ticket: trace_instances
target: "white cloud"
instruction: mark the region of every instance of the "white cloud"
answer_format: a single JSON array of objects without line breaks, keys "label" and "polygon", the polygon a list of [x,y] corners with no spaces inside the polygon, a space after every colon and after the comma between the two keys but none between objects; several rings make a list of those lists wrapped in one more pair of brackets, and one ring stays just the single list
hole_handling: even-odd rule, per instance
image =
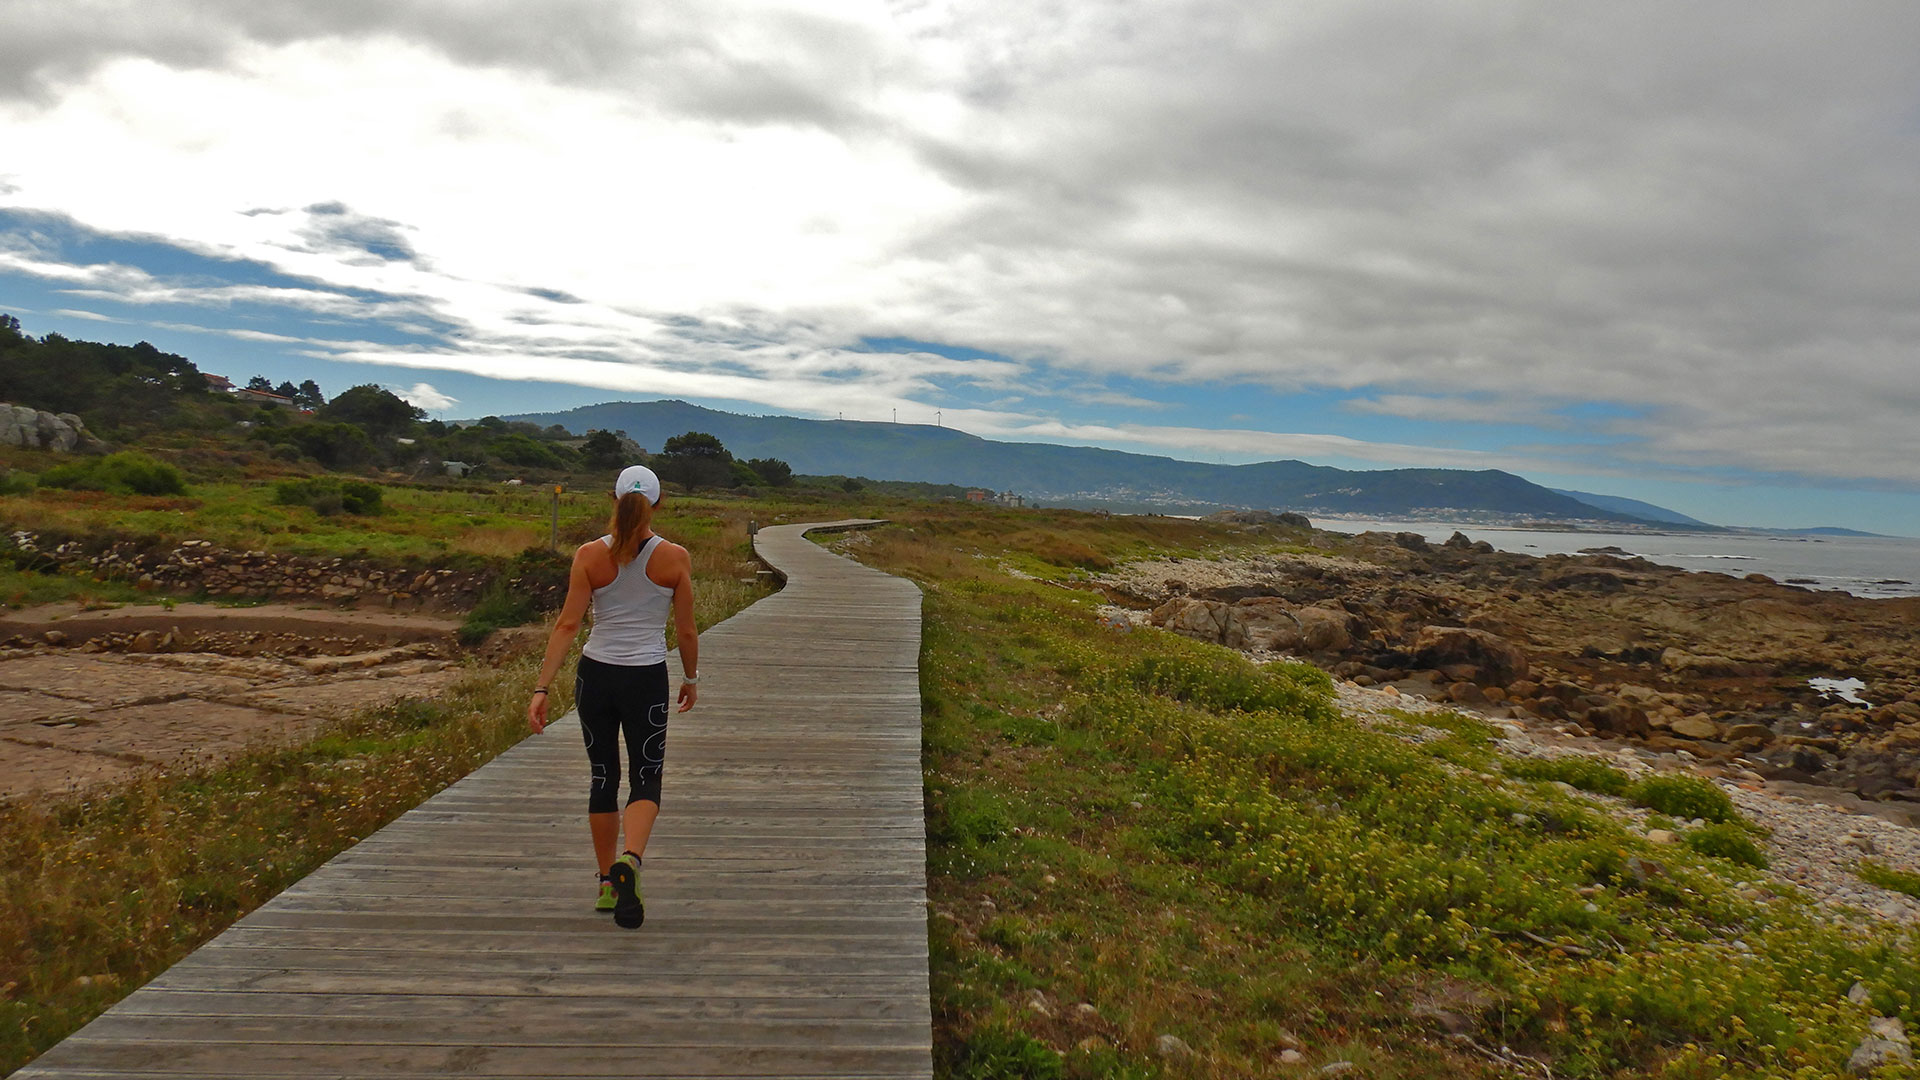
[{"label": "white cloud", "polygon": [[458,403],[459,399],[443,393],[427,382],[419,382],[408,388],[389,387],[395,394],[416,407],[432,412],[437,412],[448,409]]},{"label": "white cloud", "polygon": [[[1910,454],[1920,252],[1905,239],[1920,209],[1914,115],[1920,16],[1898,5],[1818,12],[1795,3],[1615,4],[1556,9],[1378,0],[1280,5],[1204,0],[1098,5],[554,1],[538,9],[418,0],[313,5],[286,0],[76,1],[0,9],[0,115],[10,150],[0,205],[65,212],[92,228],[157,235],[325,284],[311,289],[159,280],[126,266],[64,267],[18,238],[0,237],[0,268],[67,283],[79,298],[210,308],[248,303],[453,333],[436,349],[313,340],[320,355],[652,393],[725,397],[811,412],[947,408],[938,383],[961,378],[1032,410],[991,423],[1223,452],[1437,454],[1475,462],[1473,454],[1293,435],[1134,424],[1152,396],[1083,388],[1100,377],[1360,392],[1356,411],[1456,424],[1554,423],[1540,403],[1618,402],[1637,419],[1565,422],[1619,440],[1600,450],[1544,449],[1675,468],[1719,466],[1920,486],[1920,457]],[[989,349],[1011,362],[860,353],[863,337],[903,337]],[[1102,424],[1050,422],[1033,402],[1048,392],[1108,411]]]}]

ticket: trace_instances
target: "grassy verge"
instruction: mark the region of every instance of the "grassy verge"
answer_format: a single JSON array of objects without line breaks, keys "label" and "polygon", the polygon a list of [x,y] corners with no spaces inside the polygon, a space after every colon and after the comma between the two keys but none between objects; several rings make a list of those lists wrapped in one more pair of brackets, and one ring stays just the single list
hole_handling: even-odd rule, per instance
[{"label": "grassy verge", "polygon": [[49,603],[76,602],[90,606],[108,606],[125,603],[159,602],[159,597],[138,590],[124,582],[94,580],[88,577],[62,573],[45,573],[15,569],[12,565],[0,564],[0,604],[13,609]]},{"label": "grassy verge", "polygon": [[[103,795],[73,800],[0,804],[0,1007],[0,1074],[16,1068],[319,864],[512,745],[525,734],[524,699],[537,660],[530,657],[476,673],[433,701],[410,700],[360,714],[299,745],[258,750],[219,765],[171,774],[152,773]],[[563,700],[571,688],[555,686]]]},{"label": "grassy verge", "polygon": [[[1346,1060],[1368,1077],[1496,1075],[1501,1046],[1551,1065],[1553,1076],[1828,1076],[1840,1071],[1874,1012],[1914,1020],[1920,977],[1910,934],[1840,928],[1798,898],[1749,888],[1757,870],[1687,845],[1652,845],[1586,800],[1548,783],[1504,776],[1485,727],[1466,717],[1418,720],[1447,734],[1417,746],[1340,716],[1320,672],[1291,664],[1257,668],[1225,650],[1153,631],[1116,632],[1094,617],[1095,595],[1000,573],[1000,565],[1045,566],[1062,578],[1087,559],[1050,530],[988,560],[919,523],[884,530],[856,548],[868,562],[918,579],[927,591],[922,673],[937,1064],[944,1076],[1280,1076]],[[1066,538],[1104,559],[1137,542],[1061,518]],[[1845,999],[1855,979],[1871,991],[1866,1007]]]}]

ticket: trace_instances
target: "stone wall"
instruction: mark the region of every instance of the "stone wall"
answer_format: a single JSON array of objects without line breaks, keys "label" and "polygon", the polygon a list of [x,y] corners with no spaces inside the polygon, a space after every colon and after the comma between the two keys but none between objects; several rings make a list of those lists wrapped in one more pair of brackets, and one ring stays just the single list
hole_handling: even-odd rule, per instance
[{"label": "stone wall", "polygon": [[0,445],[67,452],[77,449],[94,449],[102,444],[87,431],[80,417],[70,413],[55,414],[22,406],[0,403]]},{"label": "stone wall", "polygon": [[[357,606],[381,605],[411,609],[445,610],[469,608],[482,589],[499,576],[499,571],[404,567],[358,559],[310,557],[225,549],[204,540],[188,540],[158,550],[125,541],[90,550],[78,540],[52,544],[29,532],[14,532],[8,538],[19,553],[48,560],[67,571],[86,570],[94,576],[130,582],[139,587],[220,597],[332,602]],[[514,579],[508,584],[543,607],[554,607],[563,599],[565,586]]]}]

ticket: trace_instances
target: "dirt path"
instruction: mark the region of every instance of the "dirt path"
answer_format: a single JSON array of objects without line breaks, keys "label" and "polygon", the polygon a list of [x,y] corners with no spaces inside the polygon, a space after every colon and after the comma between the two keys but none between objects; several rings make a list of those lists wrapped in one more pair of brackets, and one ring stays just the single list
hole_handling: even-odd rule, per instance
[{"label": "dirt path", "polygon": [[371,706],[440,693],[463,674],[452,618],[269,605],[246,608],[192,605],[83,612],[72,605],[58,605],[0,617],[0,637],[15,647],[0,649],[0,799],[107,786],[139,770],[224,758],[263,741],[285,741],[309,734],[325,721]]}]

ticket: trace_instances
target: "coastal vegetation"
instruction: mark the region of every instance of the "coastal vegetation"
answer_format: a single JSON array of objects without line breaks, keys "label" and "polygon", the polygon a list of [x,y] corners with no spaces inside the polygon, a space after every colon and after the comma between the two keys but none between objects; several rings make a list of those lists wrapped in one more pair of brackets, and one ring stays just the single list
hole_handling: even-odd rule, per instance
[{"label": "coastal vegetation", "polygon": [[[1078,588],[1080,548],[1117,562],[1135,543],[1106,520],[1057,513],[1043,530],[1006,527],[1020,515],[1000,513],[978,523],[926,517],[837,543],[870,564],[915,578],[927,594],[923,679],[936,1035],[941,1069],[951,1076],[1269,1076],[1343,1060],[1374,1077],[1487,1075],[1828,1076],[1842,1068],[1875,1014],[1913,1019],[1920,974],[1912,932],[1833,916],[1792,887],[1760,875],[1754,834],[1708,782],[1673,776],[1622,784],[1601,768],[1512,776],[1491,727],[1468,716],[1395,718],[1427,729],[1418,742],[1341,713],[1324,673],[1297,663],[1252,664],[1229,650],[1150,629],[1120,630],[1099,615],[1100,594]],[[1563,777],[1705,825],[1663,844],[1606,803],[1552,784]],[[1168,547],[1206,546],[1198,526]]]},{"label": "coastal vegetation", "polygon": [[[531,653],[496,668],[478,667],[448,693],[431,701],[409,700],[356,715],[297,745],[262,749],[206,768],[142,775],[129,784],[67,798],[0,803],[0,1046],[0,1073],[10,1072],[333,856],[507,748],[525,734],[524,695],[539,662]],[[555,684],[562,709],[571,688]]]},{"label": "coastal vegetation", "polygon": [[[781,475],[780,461],[735,460],[718,438],[694,430],[661,452],[673,488],[657,527],[692,550],[703,629],[773,589],[751,559],[749,523],[883,516],[890,526],[821,541],[920,585],[926,599],[921,670],[936,1066],[943,1077],[1281,1077],[1345,1063],[1365,1076],[1814,1077],[1837,1073],[1875,1016],[1920,1021],[1920,968],[1913,931],[1830,906],[1768,870],[1768,836],[1716,783],[1686,775],[1638,775],[1591,756],[1509,757],[1501,728],[1468,713],[1397,708],[1366,716],[1340,704],[1342,687],[1319,666],[1270,661],[1114,615],[1114,574],[1179,559],[1179,575],[1223,558],[1299,559],[1298,587],[1352,595],[1339,612],[1404,634],[1461,611],[1489,626],[1593,627],[1581,596],[1629,597],[1650,569],[1589,559],[1538,585],[1498,556],[1192,521],[968,504],[960,488]],[[631,449],[610,431],[578,440],[497,419],[441,428],[375,393],[300,391],[315,415],[198,397],[182,358],[35,344],[113,367],[178,409],[179,424],[147,430],[136,412],[97,427],[181,479],[178,488],[143,493],[127,478],[152,473],[145,462],[1,447],[0,596],[10,603],[172,603],[183,599],[106,567],[49,556],[60,545],[178,546],[485,572],[462,635],[472,643],[545,614],[535,591],[505,584],[565,571],[565,551],[601,532],[607,471]],[[142,777],[126,787],[0,806],[0,1071],[16,1066],[327,858],[518,740],[537,633],[503,643],[447,696],[368,710],[296,744]],[[1607,646],[1562,680],[1502,678],[1503,692],[1567,723],[1712,733],[1739,731],[1734,715],[1682,715],[1679,692],[1627,701],[1628,681],[1669,654],[1609,622]],[[1666,665],[1760,693],[1747,659],[1683,654]],[[1494,581],[1504,607],[1411,587],[1452,573]],[[1861,880],[1920,896],[1915,868],[1868,858]],[[1386,672],[1331,648],[1318,659],[1344,676],[1374,681]],[[483,481],[418,466],[454,450],[481,464]],[[1464,699],[1486,691],[1465,677],[1443,689]]]}]

